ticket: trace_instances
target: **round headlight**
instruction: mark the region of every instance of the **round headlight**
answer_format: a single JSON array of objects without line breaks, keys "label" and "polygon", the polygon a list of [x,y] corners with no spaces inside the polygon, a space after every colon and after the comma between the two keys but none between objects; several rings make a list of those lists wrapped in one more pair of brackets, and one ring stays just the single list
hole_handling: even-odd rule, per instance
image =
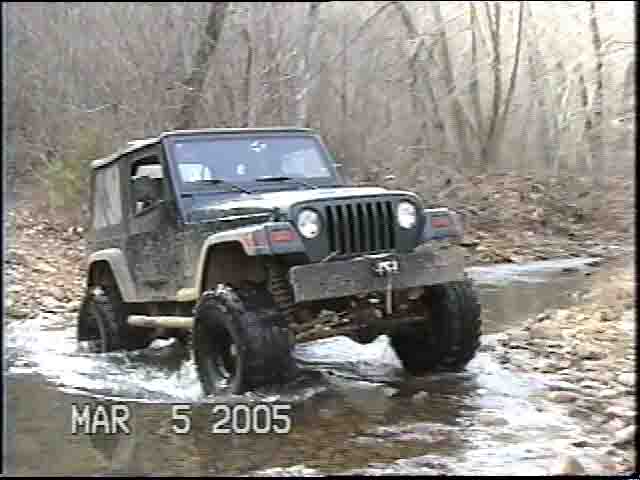
[{"label": "round headlight", "polygon": [[398,224],[403,228],[408,229],[412,228],[416,225],[417,217],[417,213],[416,208],[411,202],[403,201],[398,204],[397,209],[397,216]]},{"label": "round headlight", "polygon": [[319,214],[312,210],[308,209],[304,209],[298,214],[297,221],[297,225],[298,229],[302,236],[308,239],[315,238],[320,233],[321,229],[321,220]]}]

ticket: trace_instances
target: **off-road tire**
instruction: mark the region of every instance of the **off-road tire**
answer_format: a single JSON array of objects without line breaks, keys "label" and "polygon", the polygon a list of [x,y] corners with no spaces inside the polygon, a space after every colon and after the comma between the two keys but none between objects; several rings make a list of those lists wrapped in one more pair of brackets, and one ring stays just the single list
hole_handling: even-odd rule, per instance
[{"label": "off-road tire", "polygon": [[77,330],[77,341],[96,339],[101,340],[101,345],[95,353],[104,353],[121,350],[135,350],[145,348],[150,344],[153,338],[148,329],[128,325],[126,321],[127,317],[126,308],[116,289],[106,287],[90,287],[85,295],[79,311]]},{"label": "off-road tire", "polygon": [[[230,287],[220,286],[215,290],[209,290],[203,294],[196,308],[192,342],[195,362],[199,378],[205,394],[226,392],[236,394],[240,394],[255,388],[285,383],[293,378],[296,372],[295,362],[291,354],[293,348],[285,318],[266,289],[258,288],[244,288],[234,289]],[[235,354],[231,352],[231,344],[235,345]]]},{"label": "off-road tire", "polygon": [[471,280],[467,278],[462,281],[429,287],[423,299],[428,309],[428,315],[424,322],[403,326],[391,334],[391,343],[407,372],[413,375],[420,375],[428,372],[447,371],[461,371],[475,355],[481,333],[481,308]]}]

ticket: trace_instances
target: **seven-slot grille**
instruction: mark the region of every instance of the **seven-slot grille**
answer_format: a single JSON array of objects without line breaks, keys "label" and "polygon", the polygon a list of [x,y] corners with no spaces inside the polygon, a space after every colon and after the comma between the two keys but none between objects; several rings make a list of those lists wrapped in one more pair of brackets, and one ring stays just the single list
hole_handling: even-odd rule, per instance
[{"label": "seven-slot grille", "polygon": [[391,250],[395,248],[395,233],[393,205],[393,201],[362,201],[333,205],[324,207],[324,214],[330,251],[341,255],[357,253]]}]

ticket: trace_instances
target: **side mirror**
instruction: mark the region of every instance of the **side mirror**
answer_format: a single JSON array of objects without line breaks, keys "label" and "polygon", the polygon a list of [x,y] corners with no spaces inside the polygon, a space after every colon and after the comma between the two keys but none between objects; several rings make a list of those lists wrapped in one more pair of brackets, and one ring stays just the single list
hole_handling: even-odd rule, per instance
[{"label": "side mirror", "polygon": [[145,208],[150,205],[156,203],[162,199],[162,178],[154,178],[147,176],[140,176],[133,179],[132,189],[133,197],[135,204],[142,203]]}]

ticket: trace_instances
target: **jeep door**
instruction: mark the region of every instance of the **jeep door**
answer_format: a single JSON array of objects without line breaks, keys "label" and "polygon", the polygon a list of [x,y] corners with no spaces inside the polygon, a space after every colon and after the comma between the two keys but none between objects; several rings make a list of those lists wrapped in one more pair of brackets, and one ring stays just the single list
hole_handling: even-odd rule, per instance
[{"label": "jeep door", "polygon": [[[176,218],[174,204],[171,200],[172,196],[162,149],[160,145],[154,145],[129,155],[127,162],[128,168],[126,210],[128,214],[128,234],[125,241],[125,254],[140,297],[140,301],[156,301],[167,300],[175,296],[178,276],[178,264],[176,256]],[[139,185],[145,183],[143,191],[149,191],[149,186],[155,187],[156,196],[146,197],[141,201]]]}]

